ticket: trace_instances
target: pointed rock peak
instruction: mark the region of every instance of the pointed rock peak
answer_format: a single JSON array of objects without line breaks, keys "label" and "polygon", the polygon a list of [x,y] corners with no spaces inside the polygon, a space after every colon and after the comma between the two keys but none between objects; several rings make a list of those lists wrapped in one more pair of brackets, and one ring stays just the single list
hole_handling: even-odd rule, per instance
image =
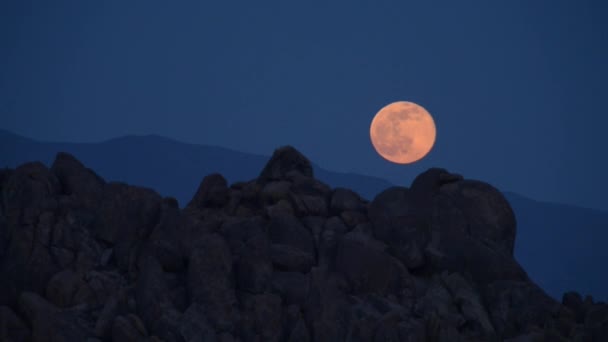
[{"label": "pointed rock peak", "polygon": [[77,158],[70,154],[65,152],[59,152],[56,156],[52,168],[61,167],[84,168],[84,166]]},{"label": "pointed rock peak", "polygon": [[210,207],[221,207],[229,200],[229,190],[226,179],[220,174],[216,174],[207,175],[202,181],[194,197],[188,205],[187,207],[193,208]]},{"label": "pointed rock peak", "polygon": [[447,170],[440,168],[431,168],[417,176],[412,183],[410,188],[413,192],[418,193],[427,193],[432,194],[438,191],[442,185],[459,181],[464,179],[461,175],[449,173]]},{"label": "pointed rock peak", "polygon": [[307,177],[313,177],[313,172],[311,164],[309,160],[292,146],[284,146],[274,151],[273,155],[260,174],[259,179],[265,181],[283,179],[288,178],[288,175],[292,172],[296,172]]},{"label": "pointed rock peak", "polygon": [[63,152],[58,153],[52,166],[51,170],[59,180],[63,188],[63,192],[67,194],[73,194],[97,197],[99,196],[105,183],[105,181],[93,171],[87,168],[78,160],[70,154]]}]

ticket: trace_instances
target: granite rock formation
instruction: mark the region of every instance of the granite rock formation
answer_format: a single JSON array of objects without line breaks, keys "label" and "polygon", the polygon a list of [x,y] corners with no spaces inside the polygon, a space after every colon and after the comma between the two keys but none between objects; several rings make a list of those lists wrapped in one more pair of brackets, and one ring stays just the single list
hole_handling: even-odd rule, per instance
[{"label": "granite rock formation", "polygon": [[391,187],[369,202],[350,189],[332,188],[315,179],[308,159],[291,147],[278,148],[257,179],[229,185],[219,173],[205,177],[192,201],[182,210],[175,199],[162,197],[152,190],[104,180],[67,153],[60,153],[51,167],[35,162],[0,171],[0,341],[474,341],[608,341],[608,305],[572,292],[564,295],[562,303],[554,301],[530,280],[513,256],[516,224],[510,205],[498,190],[483,182],[467,180],[441,169],[430,169],[416,178],[410,187]]}]

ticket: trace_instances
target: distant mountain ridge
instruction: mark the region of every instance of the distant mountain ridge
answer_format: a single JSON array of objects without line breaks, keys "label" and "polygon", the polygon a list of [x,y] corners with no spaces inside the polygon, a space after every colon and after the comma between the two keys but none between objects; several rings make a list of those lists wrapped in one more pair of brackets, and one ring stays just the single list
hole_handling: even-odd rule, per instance
[{"label": "distant mountain ridge", "polygon": [[[14,167],[27,161],[38,160],[50,165],[58,151],[65,151],[71,153],[95,170],[106,179],[153,188],[163,195],[175,197],[182,207],[193,197],[195,186],[205,174],[220,173],[230,182],[255,178],[269,157],[240,152],[221,147],[183,143],[172,139],[155,135],[119,137],[98,143],[82,143],[40,142],[5,131],[0,130],[0,166]],[[363,197],[371,200],[378,193],[393,184],[380,178],[349,173],[332,172],[312,164],[317,178],[335,187],[353,187]]]},{"label": "distant mountain ridge", "polygon": [[[268,160],[267,156],[255,155],[218,147],[184,143],[160,136],[129,136],[112,139],[98,143],[79,143],[39,142],[0,129],[0,167],[15,167],[27,161],[41,161],[49,167],[59,151],[69,152],[109,181],[118,181],[151,188],[166,196],[176,197],[182,207],[191,200],[198,185],[205,175],[220,173],[230,182],[256,178]],[[559,204],[538,202],[517,194],[506,192],[505,196],[515,211],[517,222],[517,241],[515,249],[515,256],[533,280],[555,298],[559,299],[566,290],[575,290],[584,294],[592,294],[596,299],[608,300],[608,273],[600,271],[608,261],[608,213],[600,211]],[[354,174],[330,172],[312,164],[316,178],[332,186],[352,189],[370,201],[379,193],[393,184],[380,178]]]}]

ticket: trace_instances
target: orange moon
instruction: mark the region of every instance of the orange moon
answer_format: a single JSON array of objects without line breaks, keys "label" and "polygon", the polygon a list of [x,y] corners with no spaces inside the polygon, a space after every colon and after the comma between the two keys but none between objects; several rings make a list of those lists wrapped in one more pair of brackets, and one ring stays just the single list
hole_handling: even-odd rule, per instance
[{"label": "orange moon", "polygon": [[430,151],[435,143],[436,135],[436,129],[434,121],[429,112],[421,106],[411,102],[399,101],[390,104],[382,108],[375,116],[372,121],[370,128],[370,133],[371,141],[375,149],[381,156],[389,161],[400,164],[406,164],[413,163],[425,157]]}]

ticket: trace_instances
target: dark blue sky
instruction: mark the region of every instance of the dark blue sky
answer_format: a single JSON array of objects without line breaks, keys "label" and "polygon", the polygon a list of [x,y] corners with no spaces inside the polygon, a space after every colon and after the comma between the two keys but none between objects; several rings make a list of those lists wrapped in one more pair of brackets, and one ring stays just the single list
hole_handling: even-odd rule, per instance
[{"label": "dark blue sky", "polygon": [[[0,127],[39,140],[98,141],[126,134],[159,134],[187,142],[211,144],[267,155],[280,145],[293,144],[325,169],[376,175],[407,186],[412,177],[430,166],[439,166],[536,199],[608,209],[608,152],[608,108],[608,2],[604,1],[317,1],[43,1],[3,0],[0,6]],[[376,154],[369,141],[369,122],[383,105],[396,100],[414,101],[427,108],[435,118],[439,135],[434,149],[426,159],[412,166],[391,165]]]}]

